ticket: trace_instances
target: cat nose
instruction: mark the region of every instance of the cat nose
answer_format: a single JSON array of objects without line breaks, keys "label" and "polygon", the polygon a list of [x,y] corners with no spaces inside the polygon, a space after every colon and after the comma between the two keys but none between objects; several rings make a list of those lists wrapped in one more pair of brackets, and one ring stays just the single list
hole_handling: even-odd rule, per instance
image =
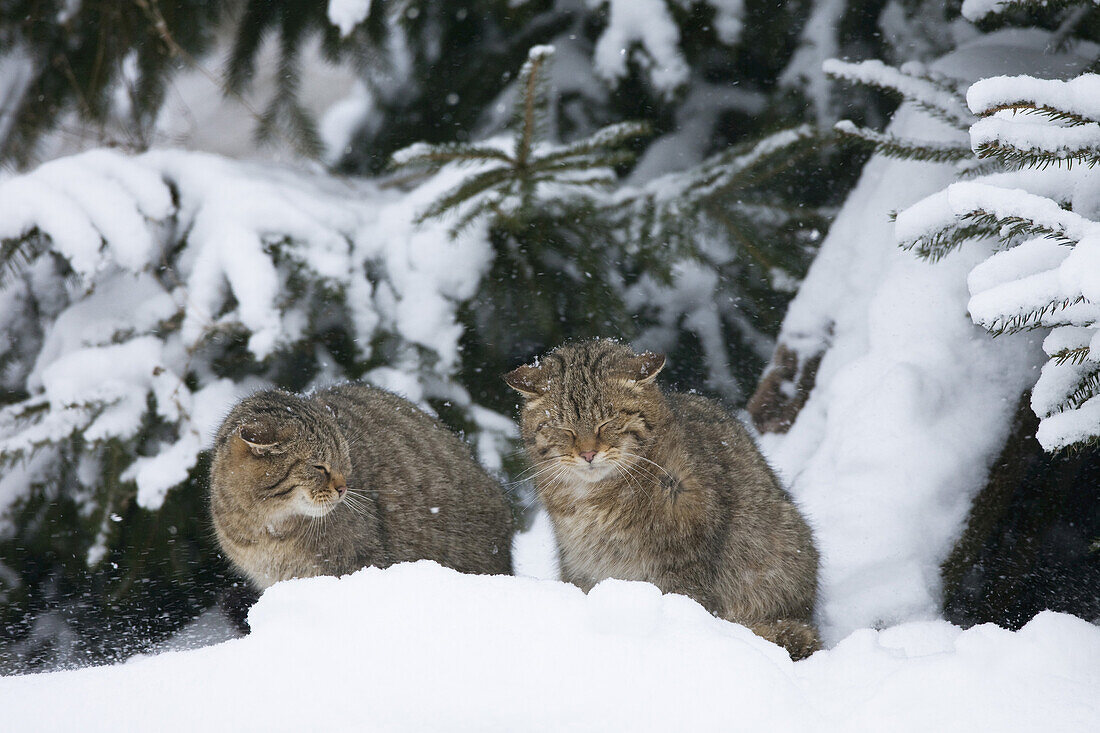
[{"label": "cat nose", "polygon": [[585,461],[591,463],[596,455],[598,451],[583,451],[578,454],[585,460]]},{"label": "cat nose", "polygon": [[347,491],[347,487],[346,483],[341,482],[332,486],[341,498]]}]

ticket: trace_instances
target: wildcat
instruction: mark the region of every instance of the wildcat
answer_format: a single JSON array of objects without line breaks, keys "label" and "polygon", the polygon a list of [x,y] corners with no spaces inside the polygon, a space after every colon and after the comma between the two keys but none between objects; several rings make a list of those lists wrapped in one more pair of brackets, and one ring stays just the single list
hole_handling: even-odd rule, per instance
[{"label": "wildcat", "polygon": [[511,568],[512,512],[502,487],[475,462],[467,446],[454,434],[411,403],[389,392],[349,382],[304,397],[277,390],[258,392],[234,406],[216,435],[210,481],[210,504],[214,527],[221,547],[232,563],[260,589],[293,577],[347,574],[369,565],[383,567],[402,561],[430,559],[465,573],[510,574]]},{"label": "wildcat", "polygon": [[662,391],[654,381],[666,359],[650,352],[639,354],[611,339],[562,345],[531,365],[521,366],[504,377],[507,383],[522,394],[521,433],[531,461],[538,496],[549,512],[559,546],[563,578],[587,591],[605,577],[652,582],[664,591],[688,595],[719,617],[743,624],[784,647],[798,660],[820,648],[812,617],[816,594],[818,557],[809,528],[744,428],[716,402],[699,396]]}]

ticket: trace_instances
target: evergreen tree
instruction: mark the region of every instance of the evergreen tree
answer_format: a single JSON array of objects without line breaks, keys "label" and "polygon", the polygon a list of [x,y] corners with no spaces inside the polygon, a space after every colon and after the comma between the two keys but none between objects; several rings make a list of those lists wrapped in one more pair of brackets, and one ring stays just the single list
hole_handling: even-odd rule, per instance
[{"label": "evergreen tree", "polygon": [[[1026,393],[1014,413],[992,403],[981,408],[999,451],[991,460],[983,488],[975,495],[962,537],[946,537],[942,567],[942,609],[948,620],[961,625],[990,622],[1017,629],[1042,609],[1056,609],[1092,619],[1097,614],[1096,578],[1100,576],[1100,557],[1089,549],[1100,529],[1100,509],[1095,478],[1100,456],[1096,448],[1097,418],[1091,413],[1090,348],[1096,324],[1088,289],[1098,267],[1088,259],[1098,202],[1091,163],[1095,158],[1094,74],[1062,82],[1021,75],[964,82],[932,69],[980,77],[998,73],[996,63],[1010,64],[1017,75],[1030,63],[1035,77],[1069,69],[1096,69],[1094,42],[1100,37],[1100,17],[1094,3],[965,2],[961,12],[985,31],[1018,24],[1044,27],[1048,33],[999,33],[989,39],[975,39],[934,65],[828,61],[824,68],[833,76],[887,92],[928,115],[902,109],[888,133],[865,121],[841,121],[836,130],[852,143],[888,156],[934,165],[905,167],[879,160],[872,165],[839,231],[859,237],[851,228],[881,209],[859,210],[859,204],[911,198],[888,174],[911,176],[916,187],[955,176],[956,183],[899,213],[893,230],[899,244],[930,263],[962,247],[967,250],[916,274],[899,254],[884,255],[888,277],[916,275],[912,292],[942,297],[941,286],[959,287],[968,268],[969,302],[962,300],[970,319],[993,334],[1040,327],[1048,332],[1043,346],[1048,360],[1029,399]],[[875,300],[870,314],[827,305],[821,319],[812,318],[803,299],[793,309],[772,364],[749,406],[760,429],[783,433],[795,423],[798,447],[825,431],[822,446],[803,466],[821,472],[811,490],[834,478],[840,495],[846,477],[830,463],[845,461],[844,446],[827,427],[850,402],[832,397],[864,362],[841,366],[865,322],[873,332],[883,326]],[[1005,401],[1014,400],[1023,388],[1033,350],[1023,338],[996,345],[934,324],[930,347],[972,341],[982,355],[998,353],[1017,359],[1004,365],[980,361],[961,349],[952,349],[943,373],[975,387],[975,373],[1003,370]],[[888,429],[916,428],[904,445],[915,446],[924,428],[932,442],[949,407],[936,404],[936,386],[922,392],[915,414],[886,415]],[[844,239],[828,241],[824,269],[812,272],[805,292],[821,294],[822,272],[833,273],[838,262],[854,267],[853,252],[872,261],[883,236],[877,233],[845,251]],[[912,339],[877,340],[877,365],[935,365]],[[906,478],[888,468],[874,475],[884,489],[907,492],[893,500],[901,515],[920,515]],[[940,323],[943,300],[909,304],[927,311],[912,319],[903,307],[896,314],[908,327]],[[977,489],[954,471],[937,487],[946,494]],[[859,441],[860,466],[875,461],[875,441]],[[921,457],[941,470],[952,462],[949,452]],[[822,358],[831,358],[828,371],[815,386]],[[797,417],[808,397],[814,404],[809,415]],[[885,450],[877,458],[900,457],[904,452]],[[890,192],[877,199],[868,183]],[[1003,49],[1020,47],[1018,58]],[[834,316],[838,343],[832,344]]]},{"label": "evergreen tree", "polygon": [[[200,55],[210,44],[212,27],[228,3],[202,0],[116,2],[112,0],[89,0],[74,3],[63,0],[1,0],[0,5],[0,129],[0,161],[13,160],[24,165],[35,158],[35,144],[46,131],[62,125],[66,135],[85,136],[92,141],[114,121],[109,134],[132,149],[143,149],[148,143],[153,121],[164,97],[166,82],[186,57]],[[81,124],[73,124],[68,120],[74,110]]]},{"label": "evergreen tree", "polygon": [[[1099,292],[1091,282],[1100,270],[1092,252],[1100,224],[1094,218],[1100,204],[1087,171],[1100,161],[1100,108],[1091,100],[1100,99],[1100,77],[1088,73],[1069,81],[1047,80],[1025,76],[982,79],[964,91],[957,82],[914,67],[894,69],[876,61],[851,64],[831,60],[825,67],[830,74],[894,92],[969,136],[971,145],[938,144],[899,138],[845,122],[836,125],[840,134],[872,144],[877,152],[896,157],[955,164],[962,180],[943,192],[897,215],[898,244],[933,262],[971,239],[998,239],[1002,249],[972,271],[969,281],[972,296],[969,308],[972,319],[995,335],[1039,328],[1051,329],[1043,345],[1050,359],[1035,385],[1031,404],[1040,419],[1037,437],[1048,452],[1100,438],[1100,368],[1089,347],[1097,328]],[[1089,5],[1066,3],[1081,6],[1059,19],[1063,33],[1087,28]],[[1044,3],[1017,2],[993,5],[994,10],[1048,14],[1059,9]],[[981,3],[972,3],[974,14],[982,10]]]},{"label": "evergreen tree", "polygon": [[490,300],[470,322],[468,348],[478,352],[476,363],[506,364],[545,350],[565,339],[596,335],[632,336],[636,323],[659,318],[664,297],[654,297],[655,287],[670,286],[688,261],[719,277],[715,286],[750,317],[726,324],[716,312],[708,328],[697,324],[712,387],[724,388],[736,396],[737,380],[713,366],[727,363],[729,351],[722,335],[742,329],[803,273],[813,247],[808,238],[800,243],[795,238],[825,223],[822,212],[780,204],[777,191],[762,195],[765,186],[821,141],[808,126],[783,132],[719,153],[685,172],[660,177],[638,187],[625,186],[613,191],[616,168],[634,159],[628,143],[649,133],[645,123],[616,123],[566,145],[546,141],[554,125],[547,70],[554,49],[542,46],[533,49],[516,79],[521,92],[515,106],[512,137],[473,143],[417,144],[396,153],[393,161],[400,169],[461,167],[461,181],[422,212],[419,219],[452,218],[455,233],[481,217],[490,219],[489,237],[495,249],[494,268],[482,291]]},{"label": "evergreen tree", "polygon": [[[0,182],[0,378],[6,404],[0,408],[0,457],[10,532],[0,544],[0,560],[7,568],[2,632],[17,655],[4,668],[33,664],[39,656],[76,663],[134,651],[137,637],[121,648],[110,632],[132,618],[170,613],[170,621],[141,628],[154,639],[200,611],[230,582],[212,544],[206,512],[204,448],[221,418],[236,399],[256,387],[277,385],[294,391],[341,379],[366,378],[447,412],[477,446],[482,459],[493,468],[514,429],[506,419],[476,405],[455,378],[458,364],[457,308],[473,293],[484,258],[475,239],[449,242],[441,227],[422,229],[391,246],[403,221],[411,231],[412,207],[400,195],[381,193],[369,182],[334,184],[328,177],[233,162],[198,153],[154,151],[135,157],[99,150],[46,163],[32,172]],[[433,261],[410,265],[406,248],[430,248]],[[54,634],[37,634],[50,606],[58,606]],[[452,263],[438,272],[435,259]]]},{"label": "evergreen tree", "polygon": [[[597,334],[639,339],[671,354],[668,375],[686,387],[707,387],[737,402],[765,364],[782,313],[827,222],[827,206],[841,201],[862,153],[810,154],[815,93],[800,81],[793,55],[813,45],[811,16],[825,4],[708,0],[382,0],[349,4],[286,0],[193,3],[138,0],[132,3],[0,1],[0,158],[29,171],[0,179],[0,449],[6,530],[0,542],[4,670],[96,660],[129,653],[177,629],[233,585],[205,529],[203,440],[233,391],[273,384],[296,390],[340,378],[365,378],[408,394],[466,433],[490,468],[507,474],[512,396],[499,386],[499,373],[563,340]],[[340,149],[324,151],[339,175],[158,151],[136,156],[99,151],[34,167],[58,136],[73,134],[134,153],[155,144],[164,89],[178,71],[200,68],[229,96],[247,93],[264,43],[276,43],[279,86],[256,110],[257,133],[303,157],[320,153],[319,127],[298,98],[304,42],[319,36],[326,57],[353,65],[367,88],[369,110]],[[874,46],[883,3],[831,3],[847,21],[833,31],[840,49]],[[351,176],[381,172],[394,152],[425,140],[398,158],[435,171],[429,178],[388,174],[375,181]],[[234,36],[223,81],[204,54],[219,33]],[[537,56],[517,75],[530,48],[551,41],[558,47],[557,72]],[[867,98],[859,114],[872,120],[889,106]],[[136,627],[122,646],[118,626]]]}]

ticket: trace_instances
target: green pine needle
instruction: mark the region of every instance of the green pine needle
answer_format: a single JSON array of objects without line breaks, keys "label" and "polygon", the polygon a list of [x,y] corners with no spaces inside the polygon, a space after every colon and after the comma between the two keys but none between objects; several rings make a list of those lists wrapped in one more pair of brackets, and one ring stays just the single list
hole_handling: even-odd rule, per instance
[{"label": "green pine needle", "polygon": [[1079,126],[1100,121],[1082,115],[1078,113],[1045,105],[1037,105],[1033,102],[1021,101],[1001,104],[982,110],[977,113],[979,117],[989,117],[999,112],[1008,111],[1020,114],[1027,114],[1043,116],[1053,122],[1057,122],[1069,127]]},{"label": "green pine needle", "polygon": [[1051,319],[1054,315],[1072,306],[1086,301],[1083,295],[1051,302],[1039,308],[1020,315],[995,320],[982,326],[994,336],[1016,333],[1042,328],[1067,325],[1074,325],[1068,320]]},{"label": "green pine needle", "polygon": [[490,167],[473,174],[418,215],[419,222],[443,216],[461,207],[466,207],[452,233],[460,231],[481,215],[494,215],[496,223],[510,230],[522,229],[521,222],[533,220],[549,202],[541,199],[535,187],[541,183],[552,183],[567,189],[605,187],[615,184],[613,169],[634,160],[634,153],[623,146],[650,133],[648,124],[631,122],[607,126],[581,140],[561,146],[551,146],[541,140],[550,113],[545,69],[553,54],[549,47],[534,47],[516,80],[521,94],[517,104],[515,148],[512,154],[484,144],[449,143],[439,144],[417,143],[395,153],[391,159],[391,168],[419,168],[435,171],[449,164],[482,164]]},{"label": "green pine needle", "polygon": [[957,163],[974,160],[975,156],[973,151],[967,146],[901,138],[891,134],[878,132],[865,127],[857,126],[848,121],[840,121],[835,126],[835,131],[844,138],[851,140],[873,144],[875,152],[894,158],[941,163]]},{"label": "green pine needle", "polygon": [[1100,147],[1090,146],[1074,149],[1068,148],[1061,151],[1057,155],[1045,150],[1033,149],[1022,149],[995,142],[987,142],[979,145],[974,151],[979,158],[995,158],[1005,167],[1012,170],[1028,167],[1044,169],[1050,166],[1060,166],[1064,164],[1067,169],[1071,168],[1075,161],[1091,167],[1100,162]]}]

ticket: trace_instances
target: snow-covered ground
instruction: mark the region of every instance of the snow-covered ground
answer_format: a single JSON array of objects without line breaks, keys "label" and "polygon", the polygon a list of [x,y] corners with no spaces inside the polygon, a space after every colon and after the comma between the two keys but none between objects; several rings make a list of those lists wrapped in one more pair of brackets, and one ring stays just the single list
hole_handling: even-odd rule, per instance
[{"label": "snow-covered ground", "polygon": [[281,731],[285,730],[486,731],[670,730],[829,731],[1086,731],[1100,728],[1100,629],[1072,616],[1043,612],[1016,634],[987,625],[962,631],[942,621],[910,623],[881,631],[864,629],[803,662],[792,663],[783,651],[740,626],[716,619],[687,597],[661,594],[653,585],[613,580],[598,585],[586,596],[573,586],[550,580],[462,575],[426,561],[379,570],[371,568],[340,579],[325,577],[279,583],[267,591],[250,613],[251,636],[208,647],[135,659],[121,665],[0,680],[0,702],[6,730]]}]

